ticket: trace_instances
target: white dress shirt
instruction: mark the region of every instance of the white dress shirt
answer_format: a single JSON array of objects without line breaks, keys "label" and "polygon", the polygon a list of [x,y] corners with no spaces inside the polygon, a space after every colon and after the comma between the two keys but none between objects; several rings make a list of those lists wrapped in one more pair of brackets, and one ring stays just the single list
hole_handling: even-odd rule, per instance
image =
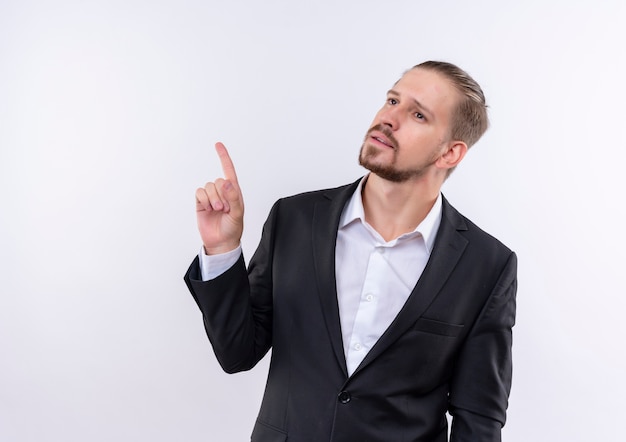
[{"label": "white dress shirt", "polygon": [[[404,234],[388,242],[365,221],[361,192],[365,179],[362,179],[343,211],[340,220],[336,248],[335,263],[338,302],[344,351],[349,376],[352,374],[397,315],[405,303],[427,264],[441,220],[442,198],[440,194],[426,217],[413,232]],[[229,269],[238,259],[241,253],[241,246],[226,254],[207,256],[202,248],[200,255],[200,267],[203,280],[213,279]]]},{"label": "white dress shirt", "polygon": [[379,233],[365,221],[362,199],[363,179],[343,211],[339,225],[335,263],[339,309],[344,350],[348,372],[351,375],[395,318],[405,303],[427,264],[441,220],[442,199],[440,194],[426,217],[414,231],[404,234],[390,241],[385,241]]}]

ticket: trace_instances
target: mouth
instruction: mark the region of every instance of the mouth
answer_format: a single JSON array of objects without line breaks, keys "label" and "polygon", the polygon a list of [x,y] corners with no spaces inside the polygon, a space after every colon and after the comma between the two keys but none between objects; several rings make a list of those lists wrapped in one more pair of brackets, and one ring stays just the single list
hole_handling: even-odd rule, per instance
[{"label": "mouth", "polygon": [[377,144],[381,145],[387,148],[396,149],[396,147],[393,142],[388,139],[387,137],[380,133],[375,132],[370,135],[370,140],[372,140]]}]

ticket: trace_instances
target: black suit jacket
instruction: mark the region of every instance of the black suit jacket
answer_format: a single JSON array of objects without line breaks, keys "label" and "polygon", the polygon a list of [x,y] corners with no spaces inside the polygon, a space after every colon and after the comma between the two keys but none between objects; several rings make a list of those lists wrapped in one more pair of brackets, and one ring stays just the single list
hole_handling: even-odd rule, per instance
[{"label": "black suit jacket", "polygon": [[513,252],[458,213],[444,198],[442,220],[428,264],[402,310],[352,375],[347,374],[341,334],[335,279],[335,248],[339,218],[346,203],[359,182],[341,188],[307,193],[279,200],[273,207],[263,229],[262,238],[247,270],[243,258],[223,275],[202,283],[196,257],[184,279],[203,314],[205,329],[222,368],[228,373],[251,369],[272,347],[272,355],[264,398],[252,436],[252,441],[366,442],[447,441],[446,410],[453,416],[450,441],[499,441],[511,384],[511,333],[515,317],[516,257]]}]

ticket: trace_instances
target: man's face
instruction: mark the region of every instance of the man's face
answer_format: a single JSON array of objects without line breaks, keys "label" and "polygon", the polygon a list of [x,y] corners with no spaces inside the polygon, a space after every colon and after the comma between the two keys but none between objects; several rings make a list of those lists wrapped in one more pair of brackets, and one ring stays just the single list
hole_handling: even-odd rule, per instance
[{"label": "man's face", "polygon": [[449,139],[451,115],[460,97],[459,93],[449,81],[436,72],[417,68],[409,71],[399,80],[387,94],[386,102],[376,115],[372,124],[366,135],[359,157],[360,164],[380,177],[393,182],[402,182],[425,175],[437,160]]}]

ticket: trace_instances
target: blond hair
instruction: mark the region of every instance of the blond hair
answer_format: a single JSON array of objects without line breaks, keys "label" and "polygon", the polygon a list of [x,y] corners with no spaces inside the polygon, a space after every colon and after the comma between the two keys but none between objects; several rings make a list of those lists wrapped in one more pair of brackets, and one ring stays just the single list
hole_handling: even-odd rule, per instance
[{"label": "blond hair", "polygon": [[456,108],[453,112],[451,122],[450,133],[451,139],[463,141],[469,148],[478,141],[488,128],[489,124],[486,101],[484,94],[479,84],[466,72],[455,65],[450,63],[438,61],[426,61],[415,66],[411,69],[425,69],[438,73],[450,81],[461,94],[462,98]]}]

